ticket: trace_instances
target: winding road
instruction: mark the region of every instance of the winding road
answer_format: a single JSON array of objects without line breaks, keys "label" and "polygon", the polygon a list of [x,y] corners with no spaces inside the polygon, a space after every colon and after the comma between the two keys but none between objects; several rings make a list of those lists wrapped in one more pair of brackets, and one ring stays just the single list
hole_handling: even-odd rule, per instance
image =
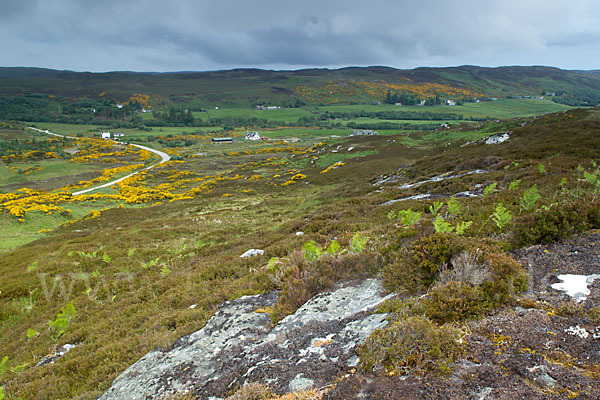
[{"label": "winding road", "polygon": [[[161,157],[161,161],[154,164],[141,170],[132,173],[125,176],[101,185],[75,192],[72,193],[73,196],[84,194],[101,188],[108,187],[122,181],[143,171],[151,169],[156,166],[168,161],[172,158],[167,153],[144,146],[135,144],[127,144],[135,147],[145,150],[149,151]],[[32,127],[27,128],[38,132],[45,133],[52,136],[76,139],[80,138],[70,136],[53,133],[48,130],[44,130]]]}]

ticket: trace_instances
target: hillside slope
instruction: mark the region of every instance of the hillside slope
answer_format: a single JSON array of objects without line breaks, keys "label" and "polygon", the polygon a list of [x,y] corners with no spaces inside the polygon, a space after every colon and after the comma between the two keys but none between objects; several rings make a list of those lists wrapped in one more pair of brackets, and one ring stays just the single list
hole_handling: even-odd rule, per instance
[{"label": "hillside slope", "polygon": [[271,103],[282,105],[293,105],[298,101],[331,103],[333,98],[312,99],[304,95],[300,87],[331,92],[328,88],[341,84],[359,84],[361,91],[343,100],[364,102],[383,101],[382,92],[370,91],[364,84],[391,85],[388,89],[409,90],[411,86],[427,84],[446,85],[455,89],[467,90],[472,95],[503,97],[514,95],[525,95],[534,96],[545,92],[565,95],[565,101],[596,104],[600,98],[600,75],[584,71],[570,71],[549,67],[534,66],[530,67],[518,66],[491,68],[471,66],[446,68],[418,68],[411,70],[402,70],[385,67],[351,67],[334,70],[324,69],[308,69],[293,71],[278,71],[251,69],[203,72],[154,73],[120,72],[99,73],[60,71],[36,68],[0,68],[0,96],[21,96],[28,93],[34,93],[75,98],[97,98],[105,96],[124,102],[136,93],[172,101],[198,99],[207,105]]},{"label": "hillside slope", "polygon": [[[381,305],[380,311],[388,313],[388,326],[371,334],[362,346],[356,346],[343,360],[360,360],[357,366],[330,364],[332,385],[324,398],[392,398],[399,393],[453,398],[480,393],[509,393],[560,396],[598,397],[596,382],[600,377],[596,334],[599,323],[595,279],[588,300],[578,303],[547,285],[557,283],[561,274],[589,276],[599,273],[593,259],[600,221],[599,110],[572,110],[549,115],[480,124],[487,137],[462,125],[438,128],[430,145],[409,147],[403,135],[346,137],[306,149],[278,149],[276,161],[273,153],[252,152],[183,160],[134,187],[157,196],[143,208],[114,207],[63,225],[41,239],[2,254],[0,290],[0,384],[11,397],[39,399],[97,399],[123,371],[149,352],[157,356],[182,344],[178,339],[202,329],[224,301],[279,290],[278,299],[260,311],[278,325],[317,294],[335,288],[337,283],[376,277],[395,299]],[[165,191],[189,175],[195,163],[208,170],[225,172],[209,177],[214,188],[170,203]],[[324,349],[337,338],[328,336],[301,339],[298,349]],[[364,149],[363,155],[337,164],[318,165],[311,162],[357,151]],[[271,378],[258,367],[251,375],[257,384],[268,384]],[[250,248],[264,250],[264,254],[246,258],[239,257]],[[185,365],[172,373],[187,380]],[[309,339],[323,339],[319,346],[307,345]],[[286,386],[280,384],[273,389],[280,396]],[[219,395],[233,394],[232,386]]]}]

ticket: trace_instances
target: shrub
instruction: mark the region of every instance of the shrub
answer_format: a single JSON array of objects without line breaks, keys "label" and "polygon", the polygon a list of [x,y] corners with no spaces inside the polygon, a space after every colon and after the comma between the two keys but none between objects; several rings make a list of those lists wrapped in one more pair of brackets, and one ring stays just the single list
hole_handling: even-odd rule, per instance
[{"label": "shrub", "polygon": [[383,272],[383,284],[386,289],[400,293],[411,294],[425,291],[436,281],[442,284],[446,284],[452,281],[458,281],[474,286],[481,285],[482,293],[491,307],[507,302],[513,293],[522,291],[527,288],[527,275],[519,263],[504,253],[498,244],[489,244],[484,241],[464,238],[454,234],[435,233],[414,242],[411,252],[399,251],[396,258],[385,266]]},{"label": "shrub", "polygon": [[396,257],[392,259],[384,266],[383,275],[383,284],[386,289],[400,293],[413,293],[426,290],[436,279],[442,266],[448,264],[452,256],[460,251],[463,247],[459,241],[459,236],[438,232],[420,239],[414,242],[411,250],[401,249],[396,252]]},{"label": "shrub", "polygon": [[410,257],[407,251],[404,256],[400,255],[394,260],[386,264],[385,265],[383,271],[383,285],[386,290],[392,291],[397,293],[410,294],[424,290],[426,286],[418,269],[415,263],[410,262]]},{"label": "shrub", "polygon": [[582,232],[589,229],[600,227],[600,204],[597,202],[578,201],[573,203],[547,209],[543,209],[534,214],[526,214],[518,219],[512,237],[512,242],[515,246],[520,247],[531,244],[550,243],[576,233]]},{"label": "shrub", "polygon": [[271,399],[273,395],[270,388],[266,386],[259,383],[251,383],[244,386],[233,394],[233,395],[226,398],[226,400],[266,400]]},{"label": "shrub", "polygon": [[383,369],[387,372],[404,374],[412,372],[423,373],[430,371],[444,374],[449,372],[452,364],[461,357],[464,351],[462,341],[463,331],[447,325],[439,326],[425,317],[414,316],[398,322],[387,328],[374,331],[359,350],[362,367],[369,371]]},{"label": "shrub", "polygon": [[326,253],[319,258],[311,261],[307,260],[303,252],[298,250],[291,254],[275,273],[274,280],[280,287],[281,293],[275,305],[271,316],[274,322],[292,313],[315,295],[334,286],[337,281],[350,278],[357,278],[375,275],[379,268],[379,256],[375,253],[364,251],[358,254],[350,253],[334,255]]},{"label": "shrub", "polygon": [[423,309],[427,317],[433,321],[441,324],[450,322],[476,318],[488,309],[483,292],[479,287],[475,287],[463,282],[452,281],[445,284],[436,286],[429,291],[427,296],[422,301]]},{"label": "shrub", "polygon": [[507,254],[499,252],[490,251],[485,253],[485,258],[490,264],[491,279],[484,282],[481,286],[486,297],[486,301],[492,306],[508,303],[514,293],[522,292],[527,289],[528,280],[528,276],[520,264]]},{"label": "shrub", "polygon": [[412,259],[421,275],[425,284],[430,285],[434,282],[437,277],[442,266],[449,263],[453,255],[457,254],[464,246],[456,235],[444,233],[434,233],[434,234],[423,238],[417,241],[413,247],[412,252]]}]

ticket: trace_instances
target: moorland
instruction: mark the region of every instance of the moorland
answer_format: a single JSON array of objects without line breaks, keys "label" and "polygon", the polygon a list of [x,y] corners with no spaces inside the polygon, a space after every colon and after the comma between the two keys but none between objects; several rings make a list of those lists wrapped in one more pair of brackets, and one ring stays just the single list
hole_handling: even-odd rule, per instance
[{"label": "moorland", "polygon": [[[159,74],[120,72],[101,74],[22,68],[0,68],[0,399],[98,398],[118,375],[150,350],[170,348],[176,340],[203,327],[224,301],[279,290],[278,302],[264,311],[275,325],[315,295],[341,283],[376,277],[393,297],[376,311],[388,313],[388,327],[374,331],[359,349],[359,368],[344,370],[327,388],[304,393],[305,398],[385,398],[394,394],[467,396],[485,387],[529,393],[536,397],[597,397],[600,361],[590,356],[598,341],[578,345],[566,330],[576,325],[592,332],[600,322],[595,296],[578,303],[547,286],[562,273],[589,275],[596,272],[556,261],[535,268],[554,246],[565,255],[575,249],[562,241],[592,235],[600,227],[599,192],[600,74],[541,67],[459,68],[402,70],[373,67],[332,70],[273,71],[243,70]],[[510,324],[522,310],[538,317],[525,324],[554,343],[545,347],[523,326]],[[466,361],[487,367],[484,372],[467,371],[460,384],[449,385]],[[553,378],[552,385],[521,371],[541,365]],[[285,392],[269,393],[268,382],[255,382],[263,397],[239,394],[237,398],[276,398]],[[154,153],[132,145],[141,145],[169,154],[167,163]],[[114,185],[76,194],[135,173]],[[248,249],[261,249],[263,254],[240,258]],[[58,354],[66,343],[75,346],[66,354]],[[249,140],[248,132],[257,132],[261,140]],[[511,335],[497,331],[500,320]],[[111,132],[111,140],[101,138],[101,132]]]}]

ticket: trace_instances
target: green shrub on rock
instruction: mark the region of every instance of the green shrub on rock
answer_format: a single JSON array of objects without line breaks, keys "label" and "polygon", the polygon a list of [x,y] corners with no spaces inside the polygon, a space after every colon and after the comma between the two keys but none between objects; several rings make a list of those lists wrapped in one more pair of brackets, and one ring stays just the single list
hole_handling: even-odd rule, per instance
[{"label": "green shrub on rock", "polygon": [[251,383],[244,386],[231,396],[227,397],[226,400],[267,400],[273,397],[273,394],[270,388],[266,386],[259,383]]},{"label": "green shrub on rock", "polygon": [[439,326],[425,317],[413,316],[395,323],[393,326],[373,332],[365,342],[359,351],[362,367],[369,371],[384,370],[388,373],[406,374],[413,372],[419,373],[434,372],[444,374],[449,372],[453,363],[462,357],[464,350],[462,339],[464,334],[461,330],[447,325]]},{"label": "green shrub on rock", "polygon": [[376,253],[367,249],[368,238],[364,235],[355,234],[352,238],[350,245],[351,249],[341,249],[337,241],[333,241],[326,252],[314,242],[310,242],[283,259],[276,259],[269,262],[265,269],[271,274],[271,278],[281,292],[271,314],[273,321],[277,321],[293,312],[316,294],[332,287],[340,280],[352,278],[360,278],[376,275],[379,269],[380,256]]},{"label": "green shrub on rock", "polygon": [[432,284],[439,274],[441,266],[449,263],[453,255],[464,249],[464,245],[458,236],[444,233],[434,233],[434,234],[423,238],[417,241],[413,247],[412,252],[412,259],[421,275],[424,281],[428,286]]},{"label": "green shrub on rock", "polygon": [[459,321],[476,318],[489,309],[489,304],[485,300],[485,296],[480,287],[474,287],[466,283],[453,281],[446,284],[437,286],[431,289],[422,301],[423,309],[426,316],[434,322],[442,324],[448,322]]},{"label": "green shrub on rock", "polygon": [[[452,234],[435,233],[414,242],[411,251],[398,252],[396,258],[385,266],[383,272],[383,282],[386,289],[399,293],[408,294],[421,293],[428,290],[433,293],[443,290],[439,288],[429,289],[435,284],[444,286],[448,290],[453,289],[459,291],[457,301],[471,304],[472,297],[486,303],[482,310],[466,311],[460,318],[449,317],[444,320],[464,319],[470,315],[477,315],[483,310],[508,302],[513,294],[527,289],[528,278],[521,265],[502,250],[500,244],[467,238]],[[443,297],[440,301],[440,307],[444,308]],[[434,320],[441,321],[441,318],[433,317]],[[446,294],[452,297],[452,292]],[[470,286],[474,292],[470,293]]]},{"label": "green shrub on rock", "polygon": [[550,243],[566,237],[589,229],[600,228],[600,204],[597,202],[577,201],[572,203],[541,210],[533,214],[527,214],[518,219],[515,230],[514,228],[512,241],[515,246],[520,247],[532,244]]},{"label": "green shrub on rock", "polygon": [[386,289],[402,293],[413,293],[425,290],[433,284],[437,278],[442,267],[449,264],[452,257],[464,249],[463,240],[457,235],[438,232],[415,241],[410,251],[402,251],[398,253],[395,259],[390,261],[383,269],[383,284]]}]

